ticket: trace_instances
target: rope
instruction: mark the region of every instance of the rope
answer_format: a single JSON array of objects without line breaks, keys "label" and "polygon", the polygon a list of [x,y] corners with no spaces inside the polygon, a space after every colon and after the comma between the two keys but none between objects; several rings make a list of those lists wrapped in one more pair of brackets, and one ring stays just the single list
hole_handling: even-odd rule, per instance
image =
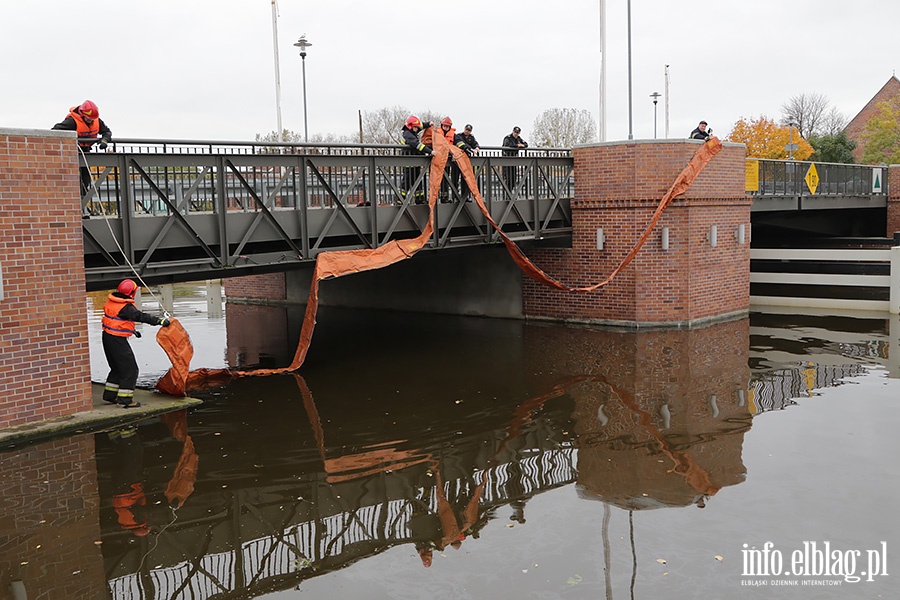
[{"label": "rope", "polygon": [[[100,211],[109,230],[110,235],[123,258],[123,259],[133,273],[135,278],[140,282],[141,286],[147,289],[149,295],[162,307],[162,302],[153,292],[150,287],[143,279],[129,259],[123,248],[118,241],[111,225],[101,199],[98,203],[100,207]],[[100,194],[95,181],[91,175],[91,198],[95,195],[100,200]],[[88,165],[85,153],[80,144],[76,143],[76,146],[87,169]],[[165,317],[170,317],[169,313],[164,309],[163,310]]]}]

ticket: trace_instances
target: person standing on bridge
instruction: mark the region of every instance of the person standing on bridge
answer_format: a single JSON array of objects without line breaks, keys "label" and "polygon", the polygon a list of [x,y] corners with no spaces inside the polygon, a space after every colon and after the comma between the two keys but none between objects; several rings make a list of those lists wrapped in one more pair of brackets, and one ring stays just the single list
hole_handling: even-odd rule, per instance
[{"label": "person standing on bridge", "polygon": [[[510,134],[505,137],[502,144],[504,148],[502,152],[503,156],[516,156],[521,148],[527,148],[528,144],[520,135],[521,130],[519,126],[515,126]],[[503,177],[511,195],[517,183],[517,166],[503,166]]]},{"label": "person standing on bridge", "polygon": [[[417,116],[409,116],[401,130],[401,143],[404,147],[403,154],[408,155],[420,155],[431,156],[432,148],[419,138],[420,131],[427,130],[434,124],[430,121],[423,124]],[[405,197],[413,187],[421,172],[421,167],[415,166],[404,167],[403,186],[400,193]],[[415,192],[416,204],[421,204],[425,203],[423,188]]]},{"label": "person standing on bridge", "polygon": [[[473,134],[473,126],[470,124],[466,124],[462,133],[456,135],[455,144],[461,148],[471,157],[478,154],[481,150],[477,140]],[[471,192],[464,178],[461,177],[461,171],[457,168],[456,173],[455,186],[460,190],[461,198],[465,201],[471,201]]]},{"label": "person standing on bridge", "polygon": [[700,121],[698,127],[693,130],[690,135],[688,139],[692,139],[707,140],[712,134],[712,130],[711,128],[707,130],[707,125],[708,125],[706,121]]},{"label": "person standing on bridge", "polygon": [[[96,141],[79,141],[78,144],[83,152],[89,152],[99,137],[98,149],[105,150],[111,141],[112,132],[99,117],[99,110],[96,104],[90,100],[86,100],[82,104],[70,108],[68,114],[64,120],[52,126],[53,130],[75,131],[78,138],[91,138]],[[91,186],[92,181],[89,169],[83,164],[80,169],[81,185],[81,193],[83,198]]]},{"label": "person standing on bridge", "polygon": [[[450,202],[448,179],[453,182],[458,191],[461,171],[451,155],[448,160],[445,171],[450,177],[445,176],[441,183],[440,194],[441,202]],[[451,118],[448,116],[442,119],[439,132],[451,145],[457,145],[457,135]]]},{"label": "person standing on bridge", "polygon": [[133,280],[126,279],[119,284],[115,292],[110,294],[104,308],[102,320],[102,343],[105,356],[110,368],[102,397],[104,401],[118,404],[124,408],[139,407],[140,403],[134,401],[134,390],[139,372],[136,360],[128,340],[132,334],[140,338],[140,333],[135,330],[135,322],[167,327],[172,323],[168,317],[158,317],[143,312],[135,307],[135,296],[139,288]]}]

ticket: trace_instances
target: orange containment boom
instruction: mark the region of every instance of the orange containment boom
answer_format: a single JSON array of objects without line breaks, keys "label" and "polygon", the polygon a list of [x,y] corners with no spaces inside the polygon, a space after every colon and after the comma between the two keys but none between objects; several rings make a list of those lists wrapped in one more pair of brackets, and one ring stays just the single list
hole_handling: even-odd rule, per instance
[{"label": "orange containment boom", "polygon": [[479,208],[487,220],[500,236],[515,263],[529,276],[543,284],[559,290],[584,293],[598,289],[606,285],[629,264],[647,239],[664,211],[675,198],[685,192],[708,163],[722,148],[722,142],[714,136],[701,146],[663,197],[641,236],[631,250],[606,279],[593,285],[579,287],[569,286],[549,276],[531,262],[518,246],[504,234],[489,213],[479,189],[468,155],[461,149],[448,143],[444,136],[435,136],[430,171],[428,201],[429,216],[426,226],[417,238],[393,240],[377,248],[327,252],[320,253],[317,257],[298,346],[291,364],[283,368],[246,371],[212,370],[204,369],[190,371],[189,367],[193,352],[188,334],[176,319],[172,321],[172,326],[158,330],[157,340],[171,359],[173,367],[156,385],[157,389],[172,395],[184,396],[187,390],[213,385],[231,377],[258,376],[287,373],[298,370],[304,362],[311,342],[317,310],[319,285],[322,280],[385,267],[411,257],[423,248],[434,232],[434,211],[445,166],[451,154],[458,165]]}]

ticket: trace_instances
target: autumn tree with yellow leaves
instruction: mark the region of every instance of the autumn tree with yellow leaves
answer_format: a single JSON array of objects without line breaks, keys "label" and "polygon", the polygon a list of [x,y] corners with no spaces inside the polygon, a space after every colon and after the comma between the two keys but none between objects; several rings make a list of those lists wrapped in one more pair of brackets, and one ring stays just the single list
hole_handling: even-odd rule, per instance
[{"label": "autumn tree with yellow leaves", "polygon": [[804,160],[813,154],[814,149],[809,142],[801,137],[797,128],[779,124],[765,116],[761,116],[754,120],[743,118],[737,121],[726,141],[746,144],[748,158],[788,159],[789,153],[786,147],[792,141],[799,146],[792,154],[794,160]]}]

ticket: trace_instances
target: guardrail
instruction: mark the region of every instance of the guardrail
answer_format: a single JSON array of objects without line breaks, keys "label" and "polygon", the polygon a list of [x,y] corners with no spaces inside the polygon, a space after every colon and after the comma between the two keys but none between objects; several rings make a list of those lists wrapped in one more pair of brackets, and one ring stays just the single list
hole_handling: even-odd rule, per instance
[{"label": "guardrail", "polygon": [[746,191],[758,197],[811,196],[886,196],[888,192],[887,167],[882,166],[748,158],[747,163]]},{"label": "guardrail", "polygon": [[[262,145],[257,143],[124,140],[115,143],[116,153],[87,153],[85,167],[93,181],[82,197],[88,289],[101,289],[130,272],[132,263],[148,283],[164,283],[287,269],[291,264],[314,260],[319,251],[378,247],[391,240],[417,236],[424,228],[428,208],[420,205],[429,186],[428,157],[403,155],[401,146],[349,145]],[[574,192],[574,163],[567,150],[531,149],[515,157],[502,156],[500,148],[472,158],[478,184],[492,217],[510,237],[519,241],[571,236],[570,200]],[[498,238],[474,203],[463,201],[465,195],[447,169],[444,174],[443,202],[435,210],[436,229],[430,248],[498,243]]]},{"label": "guardrail", "polygon": [[900,314],[900,239],[883,241],[894,244],[890,249],[842,248],[772,249],[764,248],[752,248],[750,252],[751,264],[751,303],[761,305],[837,309],[876,310]]}]

